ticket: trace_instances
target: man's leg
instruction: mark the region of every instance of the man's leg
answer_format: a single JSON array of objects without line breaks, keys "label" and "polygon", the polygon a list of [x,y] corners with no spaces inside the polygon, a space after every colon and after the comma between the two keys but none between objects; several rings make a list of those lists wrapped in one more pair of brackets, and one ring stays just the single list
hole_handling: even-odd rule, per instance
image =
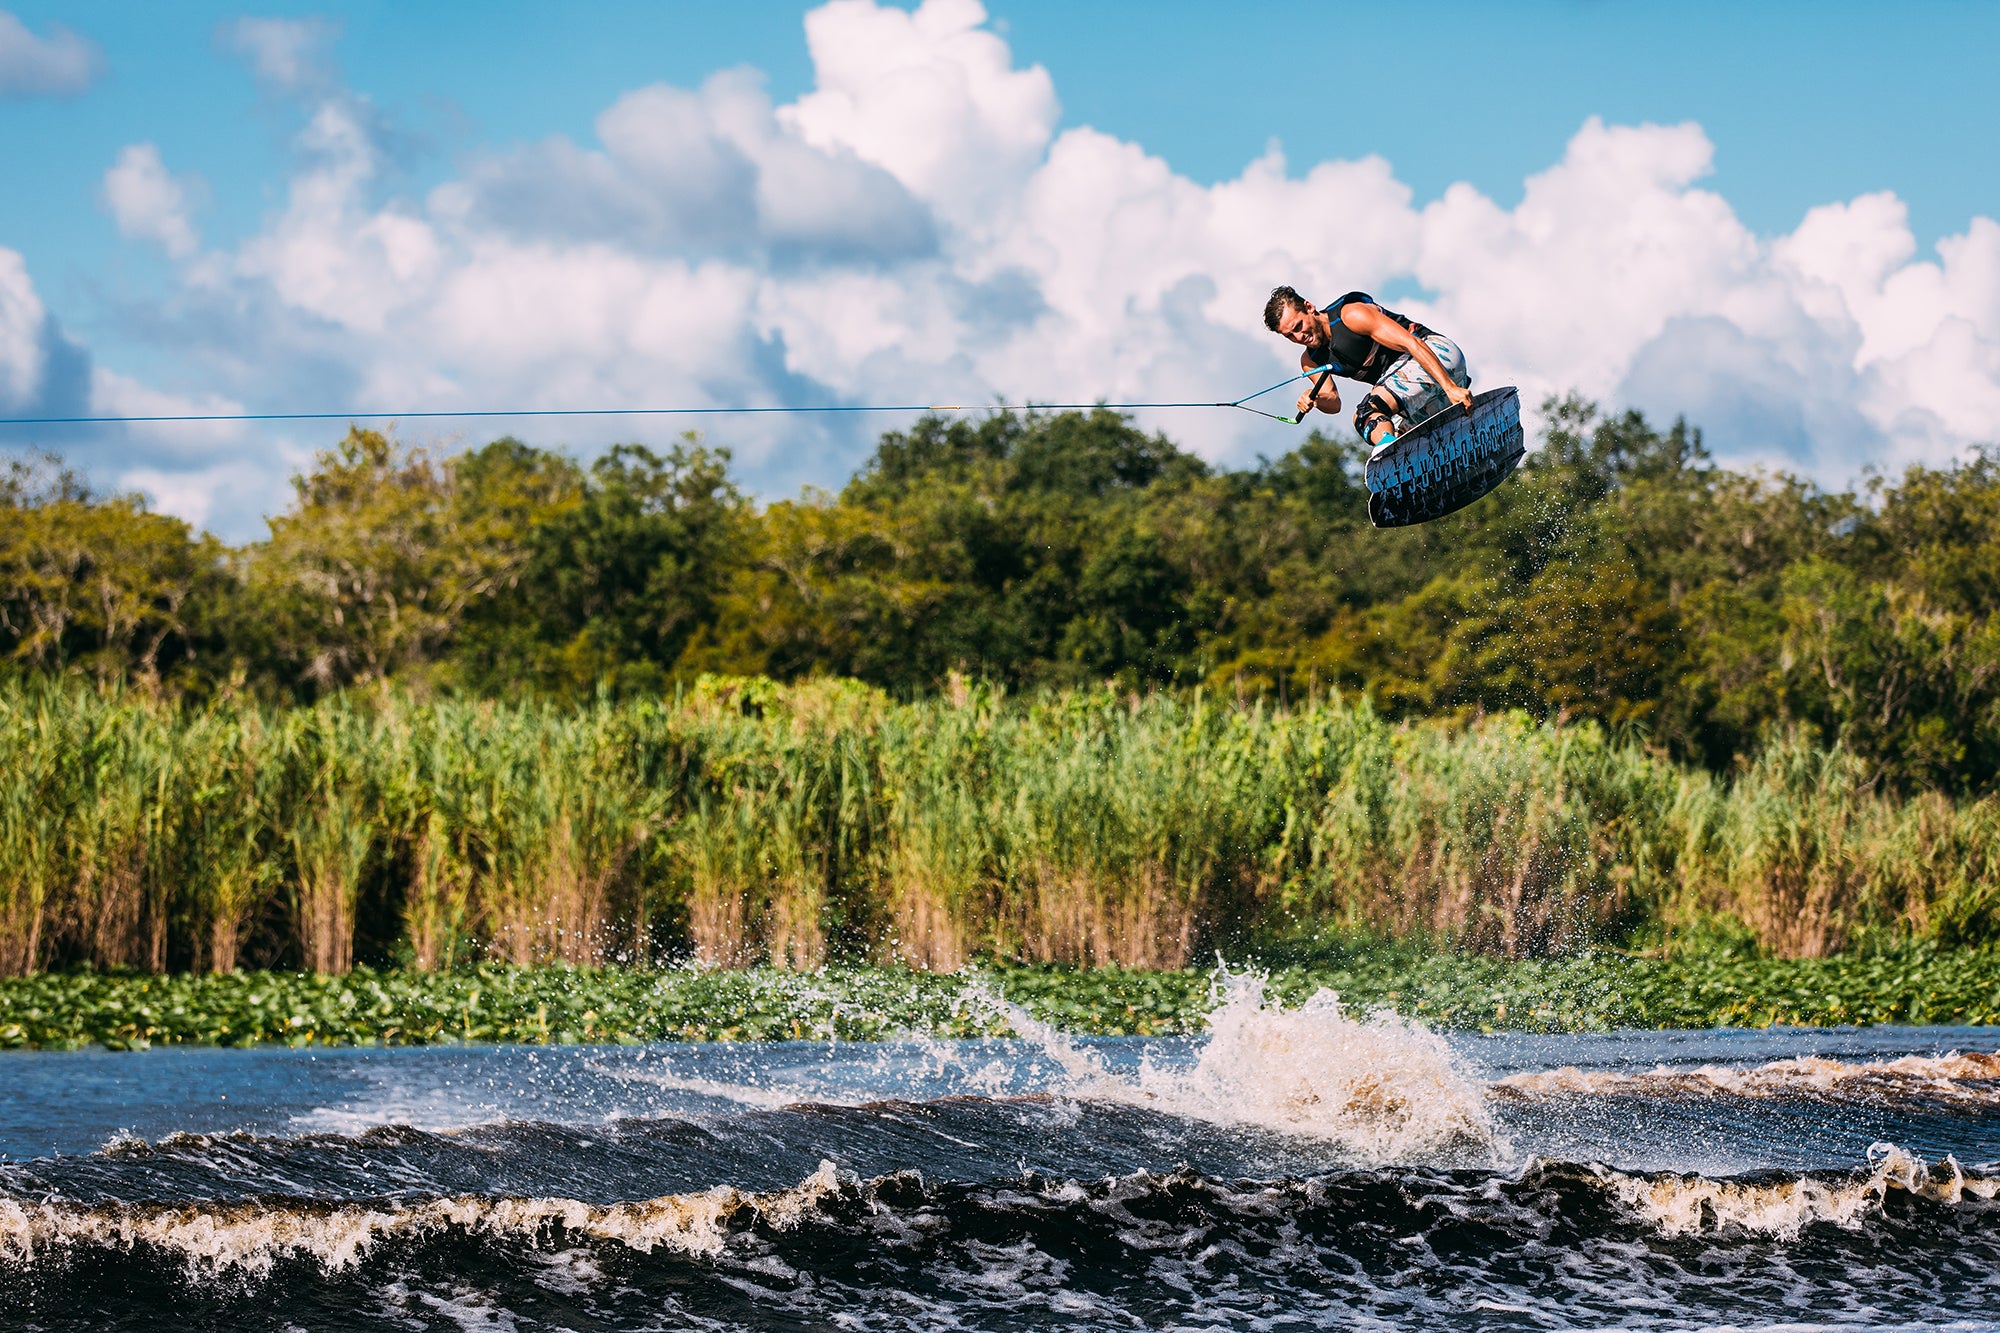
[{"label": "man's leg", "polygon": [[[1412,356],[1404,356],[1388,369],[1376,391],[1393,394],[1401,419],[1395,423],[1399,431],[1427,419],[1448,406],[1450,400],[1443,390]],[[1456,385],[1470,388],[1470,376],[1461,350],[1449,338],[1432,333],[1425,341]]]},{"label": "man's leg", "polygon": [[1399,405],[1378,387],[1365,394],[1355,410],[1353,421],[1358,434],[1372,448],[1378,447],[1394,437],[1397,432],[1396,418],[1399,413]]}]

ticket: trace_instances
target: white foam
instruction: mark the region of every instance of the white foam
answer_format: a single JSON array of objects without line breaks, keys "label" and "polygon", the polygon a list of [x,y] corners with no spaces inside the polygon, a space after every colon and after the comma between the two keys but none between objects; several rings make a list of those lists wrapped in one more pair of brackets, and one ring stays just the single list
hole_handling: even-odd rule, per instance
[{"label": "white foam", "polygon": [[2000,1179],[1968,1175],[1951,1156],[1935,1167],[1891,1144],[1876,1144],[1871,1150],[1872,1170],[1865,1178],[1843,1182],[1800,1177],[1771,1181],[1731,1181],[1669,1174],[1647,1177],[1606,1170],[1603,1175],[1617,1197],[1670,1237],[1735,1229],[1788,1240],[1797,1237],[1809,1224],[1825,1223],[1856,1230],[1866,1218],[1880,1211],[1889,1194],[1899,1191],[1946,1204],[2000,1197]]},{"label": "white foam", "polygon": [[773,1228],[789,1229],[841,1185],[833,1164],[824,1160],[810,1177],[788,1190],[753,1195],[724,1185],[701,1192],[610,1204],[592,1204],[573,1199],[458,1196],[408,1204],[296,1205],[255,1202],[166,1205],[85,1205],[0,1199],[0,1260],[29,1265],[47,1251],[90,1245],[128,1249],[141,1244],[180,1256],[197,1276],[226,1272],[267,1273],[280,1258],[306,1255],[330,1271],[352,1267],[383,1241],[449,1227],[496,1236],[533,1238],[549,1225],[644,1252],[663,1249],[704,1256],[720,1251],[732,1219],[748,1209]]},{"label": "white foam", "polygon": [[1648,1072],[1631,1074],[1567,1067],[1512,1075],[1496,1082],[1495,1090],[1503,1096],[1533,1097],[1571,1095],[1695,1096],[1722,1094],[1759,1098],[1802,1095],[1895,1097],[1920,1096],[1959,1103],[2000,1103],[2000,1054],[1950,1052],[1939,1057],[1909,1056],[1877,1062],[1852,1062],[1816,1057],[1785,1058],[1747,1069],[1708,1065],[1690,1070],[1660,1066]]},{"label": "white foam", "polygon": [[458,1287],[448,1296],[426,1291],[416,1293],[419,1301],[429,1309],[465,1333],[515,1333],[519,1326],[513,1312],[497,1306],[488,1295],[469,1288]]}]

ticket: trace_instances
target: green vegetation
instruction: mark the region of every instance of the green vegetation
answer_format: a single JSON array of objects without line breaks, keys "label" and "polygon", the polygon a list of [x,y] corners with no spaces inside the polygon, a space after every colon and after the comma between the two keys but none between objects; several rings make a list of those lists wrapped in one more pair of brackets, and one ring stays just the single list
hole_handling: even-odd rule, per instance
[{"label": "green vegetation", "polygon": [[[700,970],[483,966],[437,973],[355,971],[340,978],[292,973],[155,976],[66,973],[0,981],[0,1047],[71,1048],[95,1042],[118,1050],[158,1044],[416,1044],[442,1041],[629,1042],[672,1040],[876,1039],[906,1033],[964,1036],[1009,1034],[1008,1014],[995,995],[1066,1031],[1095,1034],[1161,1035],[1200,1031],[1214,1002],[1215,975],[1199,970],[1012,968],[949,976],[900,969],[843,968],[808,974],[767,969]],[[1355,1013],[1388,1007],[1440,1027],[1534,1031],[1874,1023],[2000,1023],[2000,953],[1909,949],[1876,956],[1790,961],[1711,955],[1665,960],[1597,952],[1542,963],[1414,953],[1397,948],[1275,968],[1267,994],[1294,1005],[1322,987],[1335,990]]]},{"label": "green vegetation", "polygon": [[1547,436],[1519,478],[1470,510],[1412,531],[1366,527],[1356,444],[1313,434],[1279,460],[1222,472],[1109,412],[922,422],[888,436],[842,492],[754,506],[734,488],[722,450],[620,446],[589,465],[508,439],[449,456],[358,429],[317,459],[266,539],[233,550],[125,497],[94,495],[54,459],[11,465],[0,491],[0,976],[82,967],[161,973],[281,967],[340,977],[357,963],[453,975],[470,963],[965,966],[1051,963],[1165,969],[1341,929],[1518,960],[1735,943],[1772,958],[2000,940],[2000,454],[1880,480],[1858,495],[1712,466],[1695,430],[1551,402]]},{"label": "green vegetation", "polygon": [[511,967],[490,964],[436,973],[359,969],[342,976],[249,972],[160,976],[61,972],[0,981],[0,1047],[72,1048],[94,1042],[119,1050],[168,1043],[330,1045],[423,1044],[441,1041],[599,1043],[671,1040],[875,1039],[904,1030],[966,1035],[998,1026],[989,1015],[981,1028],[957,1010],[959,979],[897,970],[852,970],[815,975],[773,970],[657,971],[628,968]]},{"label": "green vegetation", "polygon": [[1498,714],[1460,725],[1390,723],[1367,702],[1327,698],[1286,708],[1088,689],[1009,699],[987,689],[902,704],[857,683],[706,680],[672,701],[500,704],[348,692],[308,708],[261,708],[241,699],[197,706],[55,682],[0,686],[0,975],[79,965],[152,971],[278,966],[338,974],[357,959],[433,971],[472,961],[750,964],[905,963],[946,973],[978,960],[1166,968],[1339,929],[1520,957],[1549,957],[1604,943],[1644,947],[1739,939],[1770,955],[1812,956],[1909,940],[1972,945],[2000,938],[2000,799],[1885,795],[1851,754],[1785,741],[1728,779],[1683,765],[1598,727]]},{"label": "green vegetation", "polygon": [[600,693],[655,698],[706,673],[785,680],[852,677],[906,699],[946,692],[958,677],[1021,691],[1115,683],[1122,692],[1193,688],[1284,703],[1338,689],[1367,696],[1391,720],[1523,710],[1535,719],[1590,719],[1720,774],[1792,731],[1855,756],[1869,785],[1965,795],[1990,790],[2000,762],[2000,455],[1907,472],[1855,494],[1712,466],[1697,431],[1566,402],[1547,404],[1548,433],[1518,478],[1470,510],[1413,530],[1368,529],[1356,442],[1312,434],[1285,456],[1244,471],[1220,471],[1110,412],[922,422],[889,435],[842,492],[751,506],[729,480],[727,454],[690,441],[663,454],[623,446],[588,464],[509,440],[446,456],[359,429],[318,458],[266,539],[231,551],[126,497],[95,496],[53,461],[0,474],[0,656],[26,671],[129,680],[171,693],[305,702],[389,678],[420,694],[589,702]]}]

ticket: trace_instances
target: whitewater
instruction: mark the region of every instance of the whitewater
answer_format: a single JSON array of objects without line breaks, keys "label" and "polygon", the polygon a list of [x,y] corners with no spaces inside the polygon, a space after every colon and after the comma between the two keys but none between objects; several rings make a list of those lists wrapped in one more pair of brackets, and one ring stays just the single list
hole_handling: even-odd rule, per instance
[{"label": "whitewater", "polygon": [[872,1329],[1757,1328],[2000,1329],[2000,1033],[1992,1029],[1783,1030],[1510,1036],[1441,1035],[1388,1014],[1352,1014],[1326,993],[1293,1010],[1268,1004],[1255,977],[1231,977],[1204,1036],[1156,1040],[1071,1038],[992,998],[1018,1040],[558,1047],[10,1053],[0,1057],[0,1328]]}]

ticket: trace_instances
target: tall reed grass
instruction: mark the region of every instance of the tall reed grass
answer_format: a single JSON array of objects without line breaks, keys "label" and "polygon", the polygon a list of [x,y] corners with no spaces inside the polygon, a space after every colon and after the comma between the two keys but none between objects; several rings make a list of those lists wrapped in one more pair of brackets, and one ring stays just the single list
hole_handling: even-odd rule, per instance
[{"label": "tall reed grass", "polygon": [[268,710],[237,700],[184,708],[136,693],[24,678],[0,683],[0,973],[21,974],[74,963],[155,971],[277,965],[338,974],[363,957],[435,970],[475,960],[594,962],[680,957],[715,966],[869,960],[947,971],[980,957],[1171,968],[1260,939],[1338,929],[1449,940],[1494,955],[1546,957],[1589,943],[1654,943],[1721,931],[1785,956],[1818,956],[1878,937],[1973,943],[2000,938],[2000,802],[1884,798],[1845,754],[1786,739],[1728,779],[1682,768],[1589,726],[1542,725],[1512,714],[1460,726],[1387,724],[1364,702],[1327,700],[1289,709],[1088,690],[1015,701],[978,687],[907,705],[851,682],[705,681],[675,699],[582,707],[417,700],[391,692],[346,695],[308,709]]}]

